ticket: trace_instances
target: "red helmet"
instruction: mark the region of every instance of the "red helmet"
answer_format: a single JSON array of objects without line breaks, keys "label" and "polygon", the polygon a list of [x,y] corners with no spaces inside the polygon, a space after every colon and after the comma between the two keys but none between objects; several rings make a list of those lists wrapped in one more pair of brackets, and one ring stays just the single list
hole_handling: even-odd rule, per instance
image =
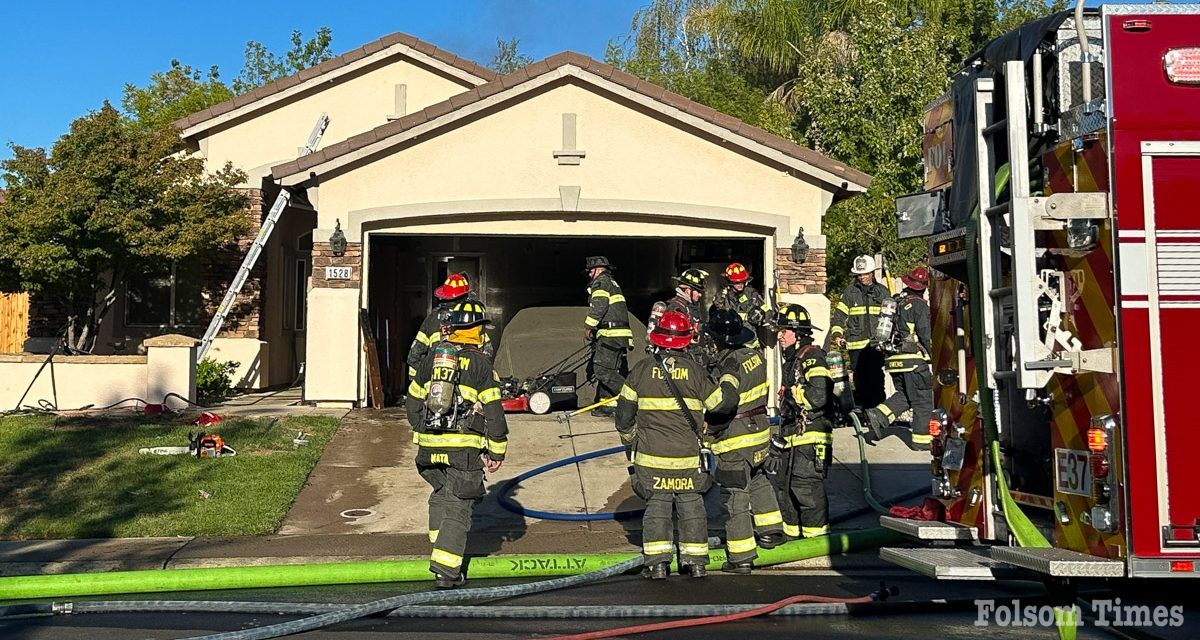
[{"label": "red helmet", "polygon": [[734,262],[726,267],[724,274],[730,283],[743,283],[749,280],[750,276],[748,271],[745,266],[740,263]]},{"label": "red helmet", "polygon": [[458,273],[449,275],[444,284],[434,289],[434,296],[441,300],[453,300],[464,296],[468,294],[470,290],[469,283],[465,274]]},{"label": "red helmet", "polygon": [[901,277],[902,282],[909,288],[918,291],[922,291],[926,289],[928,285],[929,279],[928,269],[924,267],[917,267],[908,274]]},{"label": "red helmet", "polygon": [[649,341],[655,346],[671,349],[683,349],[691,344],[694,334],[694,328],[690,319],[686,314],[678,311],[666,311],[659,319],[649,334]]}]

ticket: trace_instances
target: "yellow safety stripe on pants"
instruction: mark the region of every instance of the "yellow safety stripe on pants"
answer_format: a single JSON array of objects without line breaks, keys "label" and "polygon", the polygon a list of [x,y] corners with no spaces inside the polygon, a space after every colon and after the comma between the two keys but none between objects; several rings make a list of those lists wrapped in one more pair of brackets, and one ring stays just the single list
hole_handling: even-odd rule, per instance
[{"label": "yellow safety stripe on pants", "polygon": [[638,401],[638,396],[636,392],[632,388],[627,385],[623,385],[620,393],[620,397],[630,401]]},{"label": "yellow safety stripe on pants", "polygon": [[721,376],[719,382],[721,384],[728,384],[732,385],[736,389],[740,385],[740,381],[734,374],[730,373],[726,373]]},{"label": "yellow safety stripe on pants", "polygon": [[[433,337],[419,330],[415,338],[416,342],[426,345],[432,345],[434,341]],[[440,340],[440,331],[437,335]]]},{"label": "yellow safety stripe on pants", "polygon": [[860,350],[867,347],[870,343],[870,339],[862,339],[864,340],[851,341],[847,341],[846,345],[848,350],[853,351]]},{"label": "yellow safety stripe on pants", "polygon": [[805,370],[805,379],[810,380],[816,377],[831,377],[831,375],[827,368],[823,366],[815,366]]},{"label": "yellow safety stripe on pants", "polygon": [[599,325],[600,319],[590,316],[585,318],[585,324],[590,327],[595,327]]},{"label": "yellow safety stripe on pants", "polygon": [[789,446],[799,446],[811,444],[832,444],[832,434],[818,431],[814,431],[801,434],[796,434],[787,436],[786,441]]},{"label": "yellow safety stripe on pants", "polygon": [[679,549],[681,554],[694,556],[701,555],[707,555],[709,550],[708,542],[694,543],[681,542],[679,544]]},{"label": "yellow safety stripe on pants", "polygon": [[[674,397],[660,398],[654,398],[638,397],[637,400],[639,410],[658,411],[668,411],[679,410],[678,403]],[[704,410],[704,404],[699,399],[691,398],[684,398],[687,408],[696,411],[700,411]]]},{"label": "yellow safety stripe on pants", "polygon": [[478,401],[482,404],[489,404],[501,400],[501,393],[498,387],[491,387],[493,388],[486,389],[478,394]]},{"label": "yellow safety stripe on pants", "polygon": [[876,409],[882,413],[888,420],[890,422],[895,421],[895,416],[893,411],[885,404],[876,405]]},{"label": "yellow safety stripe on pants", "polygon": [[678,457],[667,457],[650,455],[639,452],[635,452],[633,460],[634,465],[651,468],[670,470],[685,470],[699,468],[700,464],[700,460],[699,456]]},{"label": "yellow safety stripe on pants", "polygon": [[756,527],[763,527],[771,525],[778,524],[783,522],[782,513],[778,510],[753,515],[753,522]]},{"label": "yellow safety stripe on pants", "polygon": [[487,441],[487,450],[492,453],[499,455],[505,455],[507,448],[507,441],[496,441],[489,438]]},{"label": "yellow safety stripe on pants", "polygon": [[650,541],[643,543],[642,548],[644,554],[648,555],[669,554],[674,552],[674,544],[670,541]]},{"label": "yellow safety stripe on pants", "polygon": [[802,527],[801,530],[804,538],[809,538],[828,535],[830,531],[829,525],[817,527]]},{"label": "yellow safety stripe on pants", "polygon": [[435,543],[439,532],[439,530],[428,530],[428,538],[430,543]]},{"label": "yellow safety stripe on pants", "polygon": [[474,434],[443,434],[414,433],[414,442],[423,447],[432,448],[474,448],[483,449],[485,445],[485,436]]},{"label": "yellow safety stripe on pants", "polygon": [[930,434],[918,434],[914,433],[912,436],[912,440],[914,444],[930,444],[933,438]]},{"label": "yellow safety stripe on pants", "polygon": [[463,561],[463,557],[440,549],[434,548],[430,556],[430,561],[451,568],[459,568]]},{"label": "yellow safety stripe on pants", "polygon": [[727,553],[743,553],[755,550],[757,546],[754,537],[743,539],[729,539],[726,543]]},{"label": "yellow safety stripe on pants", "polygon": [[415,379],[410,382],[408,389],[408,395],[413,398],[420,400],[424,400],[427,395],[427,390],[423,385],[419,385]]},{"label": "yellow safety stripe on pants", "polygon": [[785,522],[783,525],[783,530],[786,535],[793,538],[797,538],[800,537],[800,529],[798,525],[790,524]]},{"label": "yellow safety stripe on pants", "polygon": [[752,402],[767,395],[769,390],[769,386],[767,382],[763,382],[763,383],[739,394],[739,406]]},{"label": "yellow safety stripe on pants", "polygon": [[723,392],[719,386],[704,400],[704,408],[711,411],[717,408],[721,403],[723,399]]},{"label": "yellow safety stripe on pants", "polygon": [[631,328],[606,328],[598,330],[597,334],[599,337],[632,338],[633,334]]},{"label": "yellow safety stripe on pants", "polygon": [[739,449],[763,445],[770,441],[770,434],[769,430],[763,430],[758,432],[750,433],[732,437],[712,443],[711,450],[714,454],[721,454],[730,452]]}]

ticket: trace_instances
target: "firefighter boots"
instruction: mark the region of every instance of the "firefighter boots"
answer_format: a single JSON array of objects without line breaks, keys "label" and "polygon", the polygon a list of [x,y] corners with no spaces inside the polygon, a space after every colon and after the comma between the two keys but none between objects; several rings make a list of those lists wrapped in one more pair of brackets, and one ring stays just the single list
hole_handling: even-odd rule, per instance
[{"label": "firefighter boots", "polygon": [[457,577],[452,578],[439,573],[436,576],[436,588],[441,589],[453,589],[463,585],[466,580],[464,575],[460,573]]},{"label": "firefighter boots", "polygon": [[686,573],[688,573],[691,578],[703,578],[707,576],[706,566],[699,564],[687,564],[689,565],[684,565]]},{"label": "firefighter boots", "polygon": [[870,407],[865,410],[866,420],[868,428],[876,441],[881,441],[884,437],[884,429],[888,427],[890,422],[878,408],[874,407]]},{"label": "firefighter boots", "polygon": [[756,536],[757,540],[757,546],[763,549],[772,549],[786,542],[786,535],[782,532],[774,532],[770,533],[760,534]]},{"label": "firefighter boots", "polygon": [[641,577],[644,578],[654,580],[664,580],[667,576],[667,563],[656,563],[654,564],[646,565],[641,572]]},{"label": "firefighter boots", "polygon": [[742,575],[748,575],[752,573],[752,561],[736,562],[737,563],[727,561],[721,566],[721,572]]}]

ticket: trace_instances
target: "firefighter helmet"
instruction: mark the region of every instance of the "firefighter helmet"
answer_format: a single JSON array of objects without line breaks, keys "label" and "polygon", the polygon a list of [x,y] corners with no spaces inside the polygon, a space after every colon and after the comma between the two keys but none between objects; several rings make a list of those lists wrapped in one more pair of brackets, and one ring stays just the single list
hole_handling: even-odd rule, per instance
[{"label": "firefighter helmet", "polygon": [[855,275],[860,275],[872,273],[876,270],[876,262],[874,257],[869,255],[859,255],[854,258],[853,264],[850,272]]},{"label": "firefighter helmet", "polygon": [[926,267],[921,266],[915,268],[908,274],[900,277],[905,286],[915,291],[923,291],[927,288],[929,280],[929,273]]},{"label": "firefighter helmet", "polygon": [[467,299],[455,304],[450,310],[443,325],[452,328],[462,328],[485,324],[489,322],[486,316],[486,309],[482,302],[471,299]]},{"label": "firefighter helmet", "polygon": [[649,341],[655,346],[670,349],[683,349],[691,345],[694,334],[694,328],[690,319],[686,314],[678,311],[666,311],[659,319],[649,334]]},{"label": "firefighter helmet", "polygon": [[469,283],[464,273],[456,273],[448,276],[444,283],[435,289],[434,296],[443,301],[449,301],[461,298],[469,293],[470,289]]},{"label": "firefighter helmet", "polygon": [[734,284],[747,282],[750,277],[748,269],[741,263],[734,262],[726,267],[724,274],[729,282]]},{"label": "firefighter helmet", "polygon": [[702,292],[705,288],[705,283],[709,273],[704,270],[696,268],[688,268],[680,275],[673,278],[679,284]]},{"label": "firefighter helmet", "polygon": [[708,321],[704,326],[704,331],[714,338],[728,345],[740,346],[752,341],[755,336],[754,332],[745,325],[737,312],[731,309],[718,309],[713,312]]},{"label": "firefighter helmet", "polygon": [[589,272],[594,268],[601,267],[612,271],[614,268],[606,256],[590,256],[585,259],[585,272]]},{"label": "firefighter helmet", "polygon": [[786,303],[780,305],[776,313],[776,318],[775,322],[776,326],[804,333],[810,333],[816,328],[812,325],[810,315],[804,307],[798,304]]}]

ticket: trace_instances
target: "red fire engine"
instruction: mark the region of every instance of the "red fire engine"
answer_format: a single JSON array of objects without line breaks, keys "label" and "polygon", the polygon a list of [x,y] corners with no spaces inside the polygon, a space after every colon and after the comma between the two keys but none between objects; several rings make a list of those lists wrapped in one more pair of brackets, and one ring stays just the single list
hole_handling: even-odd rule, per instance
[{"label": "red fire engine", "polygon": [[1200,5],[1138,4],[1065,12],[1032,22],[995,40],[966,63],[946,96],[929,106],[924,119],[926,191],[897,199],[900,236],[929,239],[935,408],[931,490],[945,508],[946,522],[929,523],[883,518],[883,524],[932,544],[924,547],[883,549],[883,558],[939,578],[990,579],[1002,573],[1032,571],[1063,578],[1200,576],[1200,430],[1190,392],[1198,353],[1193,332],[1200,319]]}]

